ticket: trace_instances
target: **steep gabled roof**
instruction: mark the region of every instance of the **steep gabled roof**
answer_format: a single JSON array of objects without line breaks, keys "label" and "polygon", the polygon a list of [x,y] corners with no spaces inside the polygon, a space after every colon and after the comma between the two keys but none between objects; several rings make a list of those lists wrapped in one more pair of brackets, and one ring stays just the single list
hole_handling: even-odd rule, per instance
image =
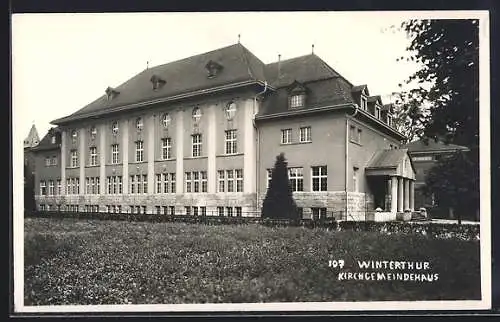
[{"label": "steep gabled roof", "polygon": [[[86,106],[67,117],[52,121],[54,125],[85,117],[86,115],[112,111],[117,108],[131,104],[151,101],[156,99],[169,97],[211,88],[248,81],[265,81],[264,64],[240,43],[151,68],[145,70],[113,89],[120,93],[115,98],[108,100],[105,94]],[[215,77],[211,78],[207,77],[206,64],[212,60],[223,67],[222,72]],[[154,75],[164,80],[166,84],[157,90],[153,90],[150,78]]]},{"label": "steep gabled roof", "polygon": [[24,143],[24,148],[30,148],[34,147],[39,144],[40,139],[36,128],[34,124],[33,124],[31,128],[27,137],[25,138]]},{"label": "steep gabled roof", "polygon": [[[60,134],[60,129],[56,127],[54,127],[49,129],[38,145],[32,150],[35,151],[47,150],[58,149],[60,146],[61,141]],[[56,138],[56,142],[52,144],[52,138],[55,134]]]}]

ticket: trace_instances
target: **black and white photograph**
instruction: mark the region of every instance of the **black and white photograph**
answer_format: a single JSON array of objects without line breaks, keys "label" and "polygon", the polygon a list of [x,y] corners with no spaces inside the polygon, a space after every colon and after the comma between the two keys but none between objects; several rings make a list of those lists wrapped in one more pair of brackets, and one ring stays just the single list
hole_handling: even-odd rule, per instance
[{"label": "black and white photograph", "polygon": [[140,312],[220,312],[458,310],[491,309],[491,273],[489,19],[488,11],[285,11],[279,12],[30,13],[12,14],[12,94],[14,308],[17,313]]}]

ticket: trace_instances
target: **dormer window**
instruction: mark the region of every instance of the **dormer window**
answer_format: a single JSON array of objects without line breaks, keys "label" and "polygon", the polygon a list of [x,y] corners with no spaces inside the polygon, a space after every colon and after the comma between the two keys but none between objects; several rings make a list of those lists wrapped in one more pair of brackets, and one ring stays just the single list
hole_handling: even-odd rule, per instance
[{"label": "dormer window", "polygon": [[150,80],[153,86],[153,90],[156,90],[162,87],[162,86],[167,82],[158,76],[157,75],[153,75]]},{"label": "dormer window", "polygon": [[377,119],[381,119],[380,118],[381,109],[380,106],[376,105],[375,108],[374,115]]},{"label": "dormer window", "polygon": [[116,97],[119,93],[119,92],[111,87],[108,87],[105,92],[107,96],[107,99],[110,100],[111,100]]},{"label": "dormer window", "polygon": [[303,94],[295,94],[290,97],[290,108],[296,108],[303,107],[304,105],[305,99],[305,95]]},{"label": "dormer window", "polygon": [[362,94],[360,97],[360,105],[361,109],[366,110],[367,110],[367,98],[366,96]]},{"label": "dormer window", "polygon": [[392,126],[393,121],[392,116],[388,114],[387,117],[387,124],[390,126]]},{"label": "dormer window", "polygon": [[207,77],[209,78],[213,78],[217,76],[220,73],[223,68],[224,67],[220,64],[212,60],[210,60],[206,65],[205,67],[207,72]]}]

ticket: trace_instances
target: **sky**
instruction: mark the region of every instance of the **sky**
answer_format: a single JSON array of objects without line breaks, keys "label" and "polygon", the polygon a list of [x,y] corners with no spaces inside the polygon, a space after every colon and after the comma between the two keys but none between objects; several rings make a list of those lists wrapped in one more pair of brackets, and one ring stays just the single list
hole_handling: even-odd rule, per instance
[{"label": "sky", "polygon": [[25,137],[34,123],[41,139],[51,126],[50,121],[71,114],[101,96],[108,86],[115,87],[145,69],[149,60],[149,66],[155,66],[237,43],[240,34],[240,42],[266,64],[277,60],[280,53],[282,60],[311,53],[314,43],[314,53],[354,84],[367,84],[371,94],[387,95],[399,89],[398,84],[403,82],[417,67],[413,64],[395,61],[398,57],[405,56],[408,40],[403,32],[387,30],[392,24],[399,25],[402,20],[400,15],[377,12],[340,13],[336,12],[287,12],[277,13],[242,12],[236,13],[187,13],[41,14],[25,14],[13,15],[12,26],[13,109],[21,121],[16,126]]}]

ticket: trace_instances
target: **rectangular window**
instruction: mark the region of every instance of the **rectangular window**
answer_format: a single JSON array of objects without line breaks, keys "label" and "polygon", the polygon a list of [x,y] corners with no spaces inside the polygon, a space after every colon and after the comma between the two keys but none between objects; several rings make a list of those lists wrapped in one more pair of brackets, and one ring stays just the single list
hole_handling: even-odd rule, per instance
[{"label": "rectangular window", "polygon": [[169,206],[170,211],[170,215],[173,215],[171,216],[175,215],[175,206]]},{"label": "rectangular window", "polygon": [[193,188],[194,186],[193,192],[197,193],[200,192],[200,173],[198,172],[194,172],[192,173],[193,181]]},{"label": "rectangular window", "polygon": [[201,156],[202,152],[202,143],[201,134],[195,134],[193,135],[192,136],[192,155],[193,157],[197,157]]},{"label": "rectangular window", "polygon": [[189,193],[192,191],[192,187],[191,172],[186,172],[185,175],[185,184],[186,192]]},{"label": "rectangular window", "polygon": [[353,169],[353,186],[354,192],[358,192],[359,191],[358,184],[358,169],[359,168],[355,167]]},{"label": "rectangular window", "polygon": [[70,151],[71,159],[71,167],[78,167],[78,153],[76,149]]},{"label": "rectangular window", "polygon": [[61,181],[59,178],[57,181],[57,194],[60,195],[62,194],[62,188]]},{"label": "rectangular window", "polygon": [[301,191],[305,191],[303,189],[303,169],[302,167],[298,167],[296,168],[289,168],[288,171],[289,179],[292,189],[293,192]]},{"label": "rectangular window", "polygon": [[311,208],[312,212],[313,220],[324,219],[326,219],[326,208]]},{"label": "rectangular window", "polygon": [[51,166],[51,161],[50,157],[46,157],[45,160],[45,166],[47,167]]},{"label": "rectangular window", "polygon": [[236,178],[236,192],[243,192],[243,170],[241,169],[237,169],[235,170]]},{"label": "rectangular window", "polygon": [[158,215],[162,214],[161,213],[161,207],[159,206],[155,206],[157,216]]},{"label": "rectangular window", "polygon": [[227,216],[229,217],[233,217],[233,208],[231,207],[226,207]]},{"label": "rectangular window", "polygon": [[171,138],[163,138],[162,141],[162,160],[167,160],[172,158],[172,151]]},{"label": "rectangular window", "polygon": [[121,194],[122,192],[122,176],[108,176],[107,179],[107,193],[110,194]]},{"label": "rectangular window", "polygon": [[135,142],[136,154],[136,162],[143,162],[144,160],[144,145],[143,141],[140,140]]},{"label": "rectangular window", "polygon": [[52,166],[56,166],[57,164],[57,157],[55,156],[54,155],[51,159],[51,164]]},{"label": "rectangular window", "polygon": [[362,130],[358,128],[357,131],[357,136],[356,140],[357,138],[357,143],[361,144]]},{"label": "rectangular window", "polygon": [[363,95],[361,95],[360,99],[361,107],[363,110],[367,110],[367,98]]},{"label": "rectangular window", "polygon": [[143,187],[142,192],[145,194],[147,194],[148,190],[148,188],[147,175],[142,175],[142,183]]},{"label": "rectangular window", "polygon": [[194,209],[192,209],[193,211],[193,216],[198,216],[198,207],[196,206],[191,207]]},{"label": "rectangular window", "polygon": [[97,147],[90,147],[89,150],[89,157],[90,155],[89,164],[91,166],[96,166],[97,164]]},{"label": "rectangular window", "polygon": [[224,215],[224,207],[218,206],[217,208],[218,216],[223,217]]},{"label": "rectangular window", "polygon": [[54,195],[54,190],[55,192],[54,187],[55,189],[54,185],[54,181],[53,180],[49,180],[48,195],[50,196]]},{"label": "rectangular window", "polygon": [[132,195],[133,194],[135,193],[135,176],[131,175],[129,181],[130,179],[130,187],[129,191]]},{"label": "rectangular window", "polygon": [[242,207],[238,207],[240,206],[236,207],[235,206],[236,213],[236,217],[242,217]]},{"label": "rectangular window", "polygon": [[75,178],[75,183],[76,181],[75,188],[76,186],[75,194],[79,194],[80,192],[80,183],[79,178]]},{"label": "rectangular window", "polygon": [[304,106],[304,96],[303,94],[299,94],[297,95],[292,95],[290,99],[290,106],[291,108],[295,108]]},{"label": "rectangular window", "polygon": [[355,133],[356,131],[356,127],[352,125],[350,125],[349,138],[351,141],[355,141],[356,140]]},{"label": "rectangular window", "polygon": [[218,173],[218,192],[224,192],[225,190],[225,172],[224,170],[220,170],[216,173]]},{"label": "rectangular window", "polygon": [[392,117],[391,115],[387,115],[387,120],[386,120],[388,125],[390,126],[394,125],[392,123]]},{"label": "rectangular window", "polygon": [[162,186],[163,188],[163,182],[164,175],[162,174],[156,174],[156,189],[155,193],[163,193]]},{"label": "rectangular window", "polygon": [[47,194],[46,181],[40,181],[40,195],[45,195]]},{"label": "rectangular window", "polygon": [[234,192],[234,174],[233,170],[228,170],[226,171],[227,179],[227,192]]},{"label": "rectangular window", "polygon": [[172,193],[176,193],[176,174],[174,173],[170,173],[170,188],[171,186],[170,192]]},{"label": "rectangular window", "polygon": [[375,108],[375,112],[374,116],[378,119],[380,119],[380,107],[376,106]]},{"label": "rectangular window", "polygon": [[201,216],[206,216],[206,208],[205,206],[201,206],[200,208]]},{"label": "rectangular window", "polygon": [[45,209],[45,204],[40,204],[39,208],[41,212],[42,211],[45,211],[46,207]]},{"label": "rectangular window", "polygon": [[236,130],[227,130],[225,133],[225,153],[228,154],[233,154],[237,153],[237,141]]},{"label": "rectangular window", "polygon": [[142,212],[143,214],[147,214],[147,207],[146,206],[142,206]]},{"label": "rectangular window", "polygon": [[189,216],[190,214],[191,216],[191,207],[189,206],[185,206],[185,215]]},{"label": "rectangular window", "polygon": [[301,127],[300,130],[300,142],[304,143],[305,142],[311,142],[311,127]]},{"label": "rectangular window", "polygon": [[90,194],[91,192],[90,183],[90,179],[91,178],[87,177],[85,179],[85,194]]},{"label": "rectangular window", "polygon": [[122,209],[121,211],[121,205],[117,205],[116,207],[116,211],[117,213],[121,213]]},{"label": "rectangular window", "polygon": [[114,164],[118,164],[120,162],[119,153],[119,145],[117,144],[113,144],[112,146],[111,144],[112,158],[111,163]]},{"label": "rectangular window", "polygon": [[284,144],[288,144],[292,142],[291,138],[292,130],[290,129],[283,129],[285,130],[281,130],[281,143]]},{"label": "rectangular window", "polygon": [[316,167],[312,167],[312,191],[327,191],[327,166],[314,166]]},{"label": "rectangular window", "polygon": [[207,173],[206,171],[202,171],[200,172],[201,180],[201,192],[207,192]]}]

